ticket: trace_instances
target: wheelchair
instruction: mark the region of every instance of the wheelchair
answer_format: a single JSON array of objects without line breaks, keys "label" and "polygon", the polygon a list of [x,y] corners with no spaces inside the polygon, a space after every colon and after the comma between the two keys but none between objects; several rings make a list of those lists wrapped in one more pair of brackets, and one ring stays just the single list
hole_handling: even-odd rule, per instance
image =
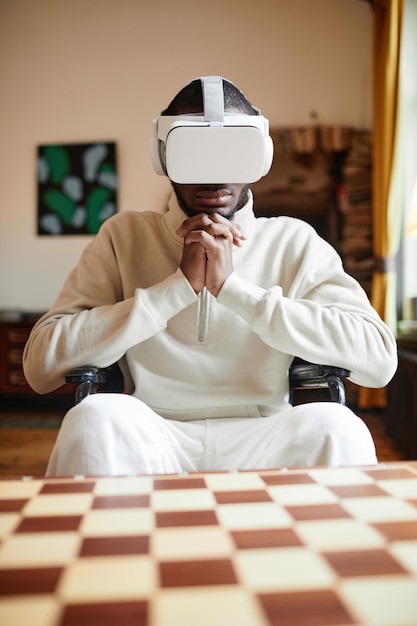
[{"label": "wheelchair", "polygon": [[[314,364],[295,358],[289,370],[290,403],[293,403],[294,391],[305,390],[324,389],[328,390],[330,401],[345,405],[346,399],[344,379],[349,377],[350,371],[346,369],[331,366]],[[66,375],[66,383],[76,384],[75,396],[75,405],[92,393],[102,392],[122,393],[124,388],[123,375],[117,363],[105,368],[101,368],[93,366],[82,366],[71,369]]]}]

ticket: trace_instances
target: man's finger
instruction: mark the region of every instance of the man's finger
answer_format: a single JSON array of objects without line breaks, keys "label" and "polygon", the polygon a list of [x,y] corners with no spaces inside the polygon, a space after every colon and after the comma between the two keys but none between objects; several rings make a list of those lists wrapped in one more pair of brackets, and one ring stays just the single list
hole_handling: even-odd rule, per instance
[{"label": "man's finger", "polygon": [[195,230],[191,231],[185,236],[184,240],[185,244],[199,243],[206,249],[212,248],[216,246],[216,240],[223,239],[228,240],[233,244],[233,237],[229,230],[225,229],[222,233],[219,228],[216,233],[210,233],[204,230]]},{"label": "man's finger", "polygon": [[180,225],[176,231],[177,234],[184,237],[187,233],[193,230],[205,229],[209,225],[213,222],[212,221],[208,214],[204,213],[199,214],[187,219]]},{"label": "man's finger", "polygon": [[179,236],[186,237],[191,231],[204,231],[214,236],[226,236],[226,232],[231,234],[234,245],[240,246],[246,238],[240,227],[221,216],[215,213],[211,215],[200,214],[187,219],[183,223],[176,231]]}]

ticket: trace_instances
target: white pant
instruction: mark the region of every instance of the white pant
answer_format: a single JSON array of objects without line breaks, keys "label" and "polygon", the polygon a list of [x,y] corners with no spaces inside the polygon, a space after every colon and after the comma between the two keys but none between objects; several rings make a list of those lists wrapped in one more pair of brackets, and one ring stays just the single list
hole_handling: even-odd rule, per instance
[{"label": "white pant", "polygon": [[333,466],[373,464],[377,462],[373,440],[364,422],[345,406],[329,402],[322,402],[300,405],[266,418],[227,418],[181,422],[162,418],[141,401],[126,394],[95,394],[86,398],[66,414],[47,468],[47,476],[157,474],[218,470],[262,469],[284,467],[326,465]]}]

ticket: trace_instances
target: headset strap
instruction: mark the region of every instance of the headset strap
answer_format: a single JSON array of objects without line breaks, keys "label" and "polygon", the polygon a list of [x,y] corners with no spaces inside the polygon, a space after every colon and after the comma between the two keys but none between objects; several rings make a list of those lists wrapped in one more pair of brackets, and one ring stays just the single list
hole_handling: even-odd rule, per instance
[{"label": "headset strap", "polygon": [[205,121],[213,122],[222,122],[224,119],[224,106],[223,83],[222,77],[218,76],[201,77],[204,105],[204,117]]}]

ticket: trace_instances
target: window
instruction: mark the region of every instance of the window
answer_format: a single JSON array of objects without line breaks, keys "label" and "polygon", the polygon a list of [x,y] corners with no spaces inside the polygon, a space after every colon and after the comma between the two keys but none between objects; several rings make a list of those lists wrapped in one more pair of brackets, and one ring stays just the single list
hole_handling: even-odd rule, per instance
[{"label": "window", "polygon": [[400,279],[400,330],[405,330],[413,327],[417,330],[417,74],[415,64],[417,57],[417,0],[405,0],[402,31],[400,73],[400,129],[403,177],[404,201],[404,228],[402,244]]}]

